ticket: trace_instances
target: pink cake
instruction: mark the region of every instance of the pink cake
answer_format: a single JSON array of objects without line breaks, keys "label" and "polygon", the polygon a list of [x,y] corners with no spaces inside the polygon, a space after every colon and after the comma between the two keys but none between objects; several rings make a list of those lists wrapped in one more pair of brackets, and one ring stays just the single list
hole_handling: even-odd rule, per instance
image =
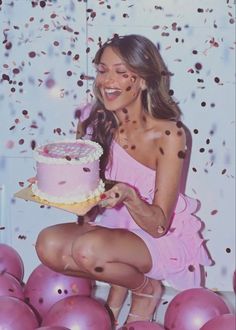
[{"label": "pink cake", "polygon": [[52,143],[37,147],[34,152],[37,168],[36,183],[32,185],[32,190],[35,195],[50,202],[70,204],[84,201],[99,196],[104,190],[104,184],[99,175],[99,159],[103,152],[102,148],[98,143],[88,140],[77,140],[73,141],[65,141]]}]

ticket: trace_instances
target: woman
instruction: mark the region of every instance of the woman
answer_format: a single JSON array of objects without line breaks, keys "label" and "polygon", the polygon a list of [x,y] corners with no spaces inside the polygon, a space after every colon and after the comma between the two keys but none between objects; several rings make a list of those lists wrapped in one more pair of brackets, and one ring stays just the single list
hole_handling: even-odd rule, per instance
[{"label": "woman", "polygon": [[110,283],[111,287],[107,302],[116,319],[127,294],[131,289],[131,308],[126,322],[151,319],[160,299],[162,291],[161,280],[167,280],[169,284],[180,290],[201,286],[200,264],[207,265],[211,263],[198,232],[202,223],[191,214],[197,209],[197,202],[180,194],[180,185],[186,149],[186,134],[180,119],[180,110],[173,100],[169,89],[170,75],[155,45],[145,37],[137,35],[129,35],[122,37],[116,35],[99,49],[94,60],[97,71],[94,87],[95,101],[89,114],[81,113],[84,119],[79,127],[78,137],[90,138],[103,146],[104,153],[101,159],[101,178],[117,182],[102,195],[99,209],[101,214],[94,220],[91,214],[84,218],[83,224],[69,223],[52,226],[43,230],[39,235],[36,246],[37,253],[42,262],[56,271],[70,275],[81,276]]}]

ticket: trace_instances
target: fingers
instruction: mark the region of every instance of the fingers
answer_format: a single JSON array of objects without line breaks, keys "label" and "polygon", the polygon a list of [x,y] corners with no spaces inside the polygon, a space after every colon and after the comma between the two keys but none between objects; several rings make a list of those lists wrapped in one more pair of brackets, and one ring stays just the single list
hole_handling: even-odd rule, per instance
[{"label": "fingers", "polygon": [[122,202],[122,196],[121,192],[116,191],[119,189],[117,187],[113,187],[113,188],[106,192],[101,194],[100,196],[101,200],[99,203],[100,206],[103,207],[109,208],[113,207],[118,204]]},{"label": "fingers", "polygon": [[31,184],[33,184],[37,181],[36,177],[32,177],[26,180]]}]

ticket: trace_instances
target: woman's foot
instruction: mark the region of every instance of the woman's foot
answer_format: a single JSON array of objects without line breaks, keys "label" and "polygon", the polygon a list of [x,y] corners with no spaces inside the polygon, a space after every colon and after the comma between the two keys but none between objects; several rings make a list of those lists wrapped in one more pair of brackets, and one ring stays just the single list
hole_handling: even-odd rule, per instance
[{"label": "woman's foot", "polygon": [[110,309],[112,312],[115,320],[117,320],[121,309],[126,298],[128,291],[128,289],[127,288],[115,285],[112,285],[110,289],[109,294],[107,300],[107,304]]},{"label": "woman's foot", "polygon": [[130,312],[126,321],[126,324],[135,321],[151,321],[153,317],[157,307],[160,301],[163,290],[161,282],[157,280],[151,279],[145,276],[143,284],[141,284],[139,288],[132,290],[132,297],[131,295],[132,302]]}]

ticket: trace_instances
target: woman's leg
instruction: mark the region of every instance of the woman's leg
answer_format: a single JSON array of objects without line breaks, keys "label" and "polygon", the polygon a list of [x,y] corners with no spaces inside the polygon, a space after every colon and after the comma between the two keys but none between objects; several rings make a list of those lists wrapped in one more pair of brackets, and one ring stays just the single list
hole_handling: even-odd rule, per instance
[{"label": "woman's leg", "polygon": [[[41,261],[49,267],[59,272],[70,275],[81,276],[103,281],[131,289],[135,289],[143,283],[145,273],[149,271],[152,265],[151,257],[145,243],[135,234],[123,229],[110,229],[97,226],[91,226],[87,224],[81,225],[74,223],[68,223],[49,227],[43,230],[39,235],[36,245],[36,250]],[[147,298],[132,295],[133,297],[131,312],[134,310],[136,314],[143,315],[143,310],[147,316],[152,313],[154,308],[152,300]],[[152,295],[158,288],[150,282],[140,292]]]}]

